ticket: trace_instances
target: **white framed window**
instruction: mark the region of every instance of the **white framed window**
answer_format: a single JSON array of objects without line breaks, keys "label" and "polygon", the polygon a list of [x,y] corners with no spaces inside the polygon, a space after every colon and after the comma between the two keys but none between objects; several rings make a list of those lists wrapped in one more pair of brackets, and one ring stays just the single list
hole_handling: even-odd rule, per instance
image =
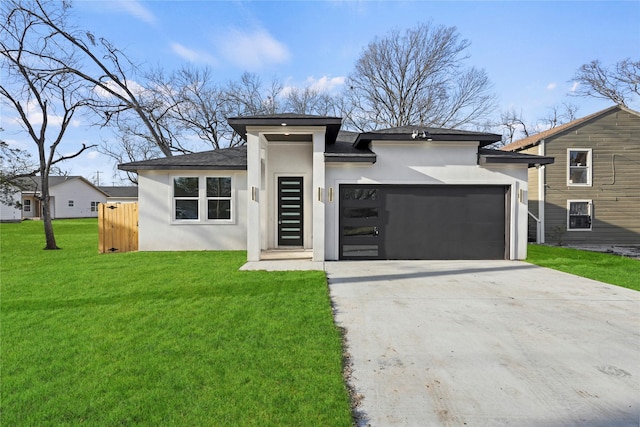
[{"label": "white framed window", "polygon": [[31,212],[31,200],[29,199],[25,199],[23,202],[23,211],[26,212]]},{"label": "white framed window", "polygon": [[199,177],[173,177],[174,219],[177,220],[199,220]]},{"label": "white framed window", "polygon": [[592,182],[592,149],[585,149],[571,148],[567,150],[567,186],[591,186]]},{"label": "white framed window", "polygon": [[593,209],[592,200],[567,200],[567,231],[588,231],[592,229]]},{"label": "white framed window", "polygon": [[232,206],[232,196],[231,177],[206,177],[207,218],[209,220],[231,220],[232,216],[231,208]]},{"label": "white framed window", "polygon": [[92,201],[90,207],[90,212],[97,212],[98,210],[98,206],[100,202],[94,201]]},{"label": "white framed window", "polygon": [[204,177],[190,176],[174,176],[173,181],[173,220],[177,222],[185,221],[207,223],[233,223],[234,201],[232,176],[208,176]]},{"label": "white framed window", "polygon": [[72,200],[68,200],[68,207],[74,207],[74,201]]}]

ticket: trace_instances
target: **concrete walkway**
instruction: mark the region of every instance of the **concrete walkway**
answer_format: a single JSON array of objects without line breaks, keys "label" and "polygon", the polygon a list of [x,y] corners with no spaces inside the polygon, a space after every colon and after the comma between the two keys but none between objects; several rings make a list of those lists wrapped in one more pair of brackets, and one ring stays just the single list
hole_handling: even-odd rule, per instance
[{"label": "concrete walkway", "polygon": [[548,427],[571,426],[640,426],[640,293],[520,262],[504,261],[447,261],[377,262],[325,262],[337,324],[344,327],[352,365],[351,385],[362,398],[359,408],[360,426],[525,426]]}]

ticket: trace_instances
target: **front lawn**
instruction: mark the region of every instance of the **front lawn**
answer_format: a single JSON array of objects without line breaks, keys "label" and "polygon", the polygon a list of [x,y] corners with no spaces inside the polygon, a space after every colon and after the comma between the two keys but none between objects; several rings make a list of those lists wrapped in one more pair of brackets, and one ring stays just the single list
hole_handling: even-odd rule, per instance
[{"label": "front lawn", "polygon": [[0,225],[1,332],[1,425],[71,425],[256,426],[283,425],[352,426],[348,394],[343,381],[341,335],[334,325],[324,272],[237,272],[245,259],[245,252],[182,252],[97,254],[97,220],[63,220],[53,222],[60,251],[44,251],[43,223],[33,221]]},{"label": "front lawn", "polygon": [[526,261],[537,265],[554,269],[592,279],[640,291],[640,260],[637,260],[616,255],[586,251],[568,248],[529,244],[528,249],[528,256]]}]

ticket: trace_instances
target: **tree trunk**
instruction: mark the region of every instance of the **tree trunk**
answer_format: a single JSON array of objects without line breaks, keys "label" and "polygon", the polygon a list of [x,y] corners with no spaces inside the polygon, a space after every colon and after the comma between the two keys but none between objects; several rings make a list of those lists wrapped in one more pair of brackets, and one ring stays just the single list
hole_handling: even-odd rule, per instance
[{"label": "tree trunk", "polygon": [[42,176],[42,186],[41,190],[42,198],[42,209],[44,228],[46,243],[45,250],[55,250],[60,249],[56,243],[52,222],[52,218],[51,214],[49,190],[48,179],[48,174]]}]

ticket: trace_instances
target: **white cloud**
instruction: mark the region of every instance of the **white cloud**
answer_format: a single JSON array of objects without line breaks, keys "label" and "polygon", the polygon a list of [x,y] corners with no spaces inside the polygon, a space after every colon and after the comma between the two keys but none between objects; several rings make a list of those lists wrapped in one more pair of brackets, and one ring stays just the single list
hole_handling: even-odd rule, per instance
[{"label": "white cloud", "polygon": [[552,82],[553,83],[549,83],[546,88],[548,89],[546,90],[552,90],[556,88],[557,86],[557,84]]},{"label": "white cloud", "polygon": [[307,78],[307,82],[311,88],[320,92],[330,92],[336,89],[344,84],[346,78],[344,76],[334,77],[324,76],[318,79],[311,77]]},{"label": "white cloud", "polygon": [[266,30],[259,29],[251,33],[245,33],[235,29],[231,29],[225,33],[224,39],[220,37],[217,41],[218,46],[225,58],[237,66],[251,70],[256,70],[272,64],[280,64],[288,61],[291,56],[287,46],[273,38]]},{"label": "white cloud", "polygon": [[147,23],[152,24],[156,22],[156,18],[154,14],[140,3],[136,0],[117,0],[114,5],[117,9],[122,10],[140,20]]},{"label": "white cloud", "polygon": [[580,84],[579,82],[574,82],[571,88],[571,91],[572,93],[576,92]]},{"label": "white cloud", "polygon": [[174,42],[170,44],[170,46],[172,51],[179,56],[184,59],[190,62],[197,63],[204,63],[214,65],[218,63],[214,57],[208,53],[188,48],[180,43]]},{"label": "white cloud", "polygon": [[[128,80],[126,83],[129,89],[133,94],[138,95],[142,95],[146,90],[143,86],[132,80]],[[112,81],[106,83],[110,90],[121,95],[126,96],[126,94],[122,88]],[[108,91],[101,87],[95,86],[94,91],[100,96],[106,98],[113,97]]]},{"label": "white cloud", "polygon": [[100,153],[96,151],[90,151],[86,153],[86,158],[90,160],[93,160],[99,157]]}]

